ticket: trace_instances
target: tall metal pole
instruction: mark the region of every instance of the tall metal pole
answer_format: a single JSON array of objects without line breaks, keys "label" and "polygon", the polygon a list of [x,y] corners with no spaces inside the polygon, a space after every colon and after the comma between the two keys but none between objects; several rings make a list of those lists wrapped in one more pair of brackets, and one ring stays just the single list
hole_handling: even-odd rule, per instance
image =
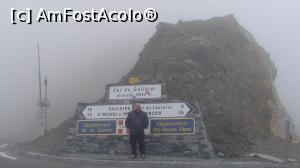
[{"label": "tall metal pole", "polygon": [[42,100],[42,92],[41,71],[40,58],[40,54],[39,43],[37,44],[38,58],[38,70],[39,88],[39,97],[38,104],[37,104],[39,107],[38,111],[36,115],[36,117],[39,121],[41,125],[43,128],[43,133],[44,135],[47,131],[47,109],[50,105],[50,104],[47,97],[47,77],[46,77],[44,82],[45,90],[45,96]]},{"label": "tall metal pole", "polygon": [[39,88],[39,94],[38,105],[39,107],[38,112],[36,117],[39,121],[41,125],[43,128],[42,136],[44,133],[45,135],[45,127],[44,122],[45,124],[44,117],[44,112],[42,98],[42,94],[41,77],[41,73],[40,58],[40,54],[39,43],[37,43],[38,65],[38,72]]},{"label": "tall metal pole", "polygon": [[285,119],[284,123],[285,137],[284,153],[285,162],[286,161],[288,161],[288,150],[289,138],[290,134],[289,131],[290,133],[289,129],[290,123],[288,119]]}]

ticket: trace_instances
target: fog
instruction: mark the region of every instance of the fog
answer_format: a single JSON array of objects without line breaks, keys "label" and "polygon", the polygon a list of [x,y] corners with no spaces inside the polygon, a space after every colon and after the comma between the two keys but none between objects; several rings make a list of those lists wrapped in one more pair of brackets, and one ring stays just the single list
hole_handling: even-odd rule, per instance
[{"label": "fog", "polygon": [[[300,92],[299,64],[300,60],[300,21],[300,0],[264,0],[250,0],[246,1],[234,0],[222,1],[218,0],[176,1],[172,0],[156,1],[93,1],[61,1],[57,0],[41,1],[24,1],[0,0],[0,18],[1,22],[0,51],[0,117],[0,136],[11,137],[19,139],[27,139],[41,135],[41,127],[33,115],[37,112],[38,88],[37,59],[36,43],[40,43],[42,75],[48,75],[48,98],[52,106],[49,110],[49,127],[52,128],[73,115],[78,102],[93,102],[103,97],[105,84],[116,82],[133,67],[143,46],[155,31],[155,27],[159,21],[175,23],[180,20],[208,19],[215,16],[222,16],[233,13],[240,23],[251,32],[259,43],[271,54],[271,58],[276,64],[278,71],[276,83],[280,96],[287,110],[296,124],[297,129],[300,134],[300,103],[298,103]],[[23,24],[14,25],[10,23],[10,8],[25,10],[26,6],[36,11],[40,8],[44,8],[48,10],[60,10],[67,7],[81,11],[93,8],[97,10],[103,7],[109,10],[126,10],[130,8],[142,11],[149,7],[155,8],[159,16],[158,21],[153,23],[146,22],[138,23],[35,23],[31,25]]]}]

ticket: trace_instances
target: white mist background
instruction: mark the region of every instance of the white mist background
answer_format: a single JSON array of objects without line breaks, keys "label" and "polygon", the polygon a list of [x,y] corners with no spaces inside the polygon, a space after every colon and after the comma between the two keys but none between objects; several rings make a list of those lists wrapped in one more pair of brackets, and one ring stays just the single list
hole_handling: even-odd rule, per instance
[{"label": "white mist background", "polygon": [[[259,43],[271,54],[271,58],[277,67],[278,71],[276,83],[280,96],[287,110],[292,117],[300,134],[300,105],[298,101],[300,93],[300,65],[300,32],[300,1],[296,0],[264,0],[250,0],[246,1],[234,0],[221,1],[217,0],[180,1],[168,0],[162,1],[156,0],[145,2],[135,0],[123,2],[117,1],[64,1],[54,0],[48,1],[20,0],[0,0],[0,80],[0,135],[20,139],[28,139],[40,135],[41,127],[34,117],[37,110],[36,104],[38,97],[37,56],[36,43],[40,42],[42,74],[48,76],[49,91],[48,95],[52,106],[49,110],[49,127],[53,128],[74,114],[77,102],[93,102],[103,97],[105,84],[116,82],[133,67],[143,46],[153,34],[158,21],[175,23],[180,20],[208,19],[212,17],[234,14],[241,25],[251,32]],[[61,10],[68,7],[77,10],[99,9],[103,7],[109,10],[126,10],[130,8],[141,11],[149,7],[155,8],[159,15],[159,20],[154,23],[145,22],[141,23],[35,23],[31,25],[23,24],[11,25],[10,20],[10,8],[25,10],[26,6],[36,12],[40,7],[49,10]]]}]

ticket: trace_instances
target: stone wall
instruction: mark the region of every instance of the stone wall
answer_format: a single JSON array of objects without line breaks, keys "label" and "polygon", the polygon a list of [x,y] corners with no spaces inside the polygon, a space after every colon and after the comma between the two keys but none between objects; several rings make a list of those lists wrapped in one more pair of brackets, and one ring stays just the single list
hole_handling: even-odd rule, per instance
[{"label": "stone wall", "polygon": [[[203,120],[201,112],[198,108],[196,103],[191,103],[195,108],[187,117],[195,118],[195,135],[146,135],[146,151],[148,154],[155,155],[183,156],[193,156],[203,158],[209,158],[214,157],[214,153],[207,135],[206,129]],[[73,136],[74,135],[76,143],[74,145],[79,146],[82,153],[96,153],[119,154],[130,154],[129,141],[129,136],[116,136],[118,135],[106,136],[101,135],[97,136],[88,136],[84,137],[80,136],[76,136],[75,128],[71,128]],[[84,104],[80,104],[80,106]]]},{"label": "stone wall", "polygon": [[[189,102],[188,104],[191,110],[186,117],[195,119],[195,135],[146,135],[145,142],[146,140],[146,153],[152,155],[185,156],[192,156],[202,158],[214,158],[214,152],[209,140],[206,130],[205,124],[203,118],[201,109],[198,102]],[[112,135],[108,136],[103,135],[95,136],[77,136],[75,131],[73,130],[77,128],[72,128],[70,134],[69,142],[68,146],[75,146],[79,148],[81,153],[92,153],[115,154],[129,154],[130,150],[129,137],[127,136]],[[84,117],[81,113],[85,108],[86,106],[90,105],[113,104],[133,103],[127,100],[125,101],[121,100],[111,101],[106,98],[100,99],[100,101],[88,104],[89,103],[79,103],[76,109],[76,118],[79,120],[84,119]],[[166,93],[166,84],[162,84],[162,99],[158,102],[180,102],[177,100],[168,100]],[[143,103],[148,102],[157,102],[157,100],[144,100],[139,102]]]}]

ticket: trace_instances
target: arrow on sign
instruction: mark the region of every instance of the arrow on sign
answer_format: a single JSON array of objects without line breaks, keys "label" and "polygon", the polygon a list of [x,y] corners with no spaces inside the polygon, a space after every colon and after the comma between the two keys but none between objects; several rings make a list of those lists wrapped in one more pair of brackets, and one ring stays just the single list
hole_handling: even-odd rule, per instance
[{"label": "arrow on sign", "polygon": [[132,105],[130,104],[126,104],[122,105],[94,105],[88,106],[84,109],[82,113],[86,119],[95,119],[100,118],[98,119],[104,118],[102,119],[113,118],[126,118],[129,111],[130,112],[132,109]]},{"label": "arrow on sign", "polygon": [[183,117],[187,115],[187,114],[190,110],[189,105],[188,107],[186,103],[149,103],[144,104],[141,104],[143,111],[147,112],[149,118],[150,117]]},{"label": "arrow on sign", "polygon": [[[126,118],[128,113],[133,110],[132,109],[132,105],[130,104],[126,104],[122,105],[94,105],[88,106],[84,109],[82,113],[85,117],[87,119],[105,119],[112,118],[119,119]],[[141,104],[142,108],[142,110],[146,112],[147,113],[149,118],[164,117],[185,117],[190,110],[190,107],[185,103],[180,102],[182,103],[149,103]]]}]

